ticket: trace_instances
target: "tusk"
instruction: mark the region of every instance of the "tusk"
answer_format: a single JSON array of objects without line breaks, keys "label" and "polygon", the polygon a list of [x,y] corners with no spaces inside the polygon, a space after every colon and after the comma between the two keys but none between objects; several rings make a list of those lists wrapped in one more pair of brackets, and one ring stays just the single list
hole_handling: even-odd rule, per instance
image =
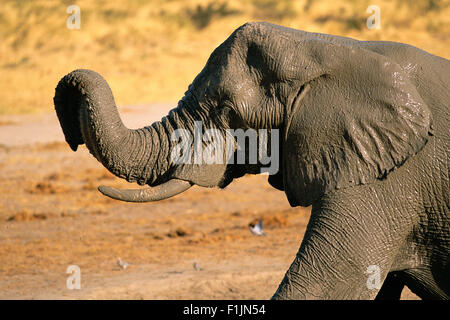
[{"label": "tusk", "polygon": [[191,187],[193,183],[183,180],[173,179],[166,182],[155,187],[143,189],[135,189],[121,190],[106,186],[99,186],[98,189],[102,194],[111,198],[118,200],[130,202],[142,202],[157,201],[169,198],[174,196],[185,191]]}]

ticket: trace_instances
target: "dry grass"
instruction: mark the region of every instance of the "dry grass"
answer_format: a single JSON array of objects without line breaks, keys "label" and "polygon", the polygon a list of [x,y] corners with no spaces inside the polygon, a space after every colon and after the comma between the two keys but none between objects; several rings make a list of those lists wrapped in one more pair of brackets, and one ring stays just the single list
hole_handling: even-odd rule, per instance
[{"label": "dry grass", "polygon": [[[267,21],[309,31],[337,34],[367,40],[386,40],[406,42],[438,55],[448,58],[450,50],[450,8],[448,0],[398,0],[394,1],[382,0],[375,2],[381,9],[381,30],[369,30],[364,23],[369,14],[365,10],[374,1],[294,0],[235,0],[224,2],[210,0],[192,1],[133,0],[124,2],[104,1],[7,1],[0,8],[0,88],[0,114],[23,113],[49,111],[53,108],[52,99],[57,82],[65,74],[76,68],[89,68],[100,72],[108,81],[119,105],[159,102],[176,102],[183,94],[189,84],[202,68],[211,52],[237,27],[248,21]],[[81,8],[81,30],[66,29],[66,7],[74,2]]]}]

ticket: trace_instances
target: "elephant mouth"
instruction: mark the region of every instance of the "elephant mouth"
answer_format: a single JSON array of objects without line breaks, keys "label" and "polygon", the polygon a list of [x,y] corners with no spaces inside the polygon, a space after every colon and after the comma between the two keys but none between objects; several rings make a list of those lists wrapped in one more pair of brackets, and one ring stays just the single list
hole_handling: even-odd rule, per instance
[{"label": "elephant mouth", "polygon": [[176,179],[171,179],[171,180],[151,188],[139,189],[127,189],[123,190],[110,187],[106,186],[99,186],[98,190],[104,195],[114,199],[129,202],[146,202],[157,201],[166,199],[170,198],[187,190],[193,185],[192,183],[187,181]]}]

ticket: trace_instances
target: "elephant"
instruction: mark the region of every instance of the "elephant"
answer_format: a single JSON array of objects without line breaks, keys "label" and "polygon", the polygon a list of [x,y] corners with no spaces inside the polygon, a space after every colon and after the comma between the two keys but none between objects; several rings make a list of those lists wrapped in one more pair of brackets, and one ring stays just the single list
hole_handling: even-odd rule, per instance
[{"label": "elephant", "polygon": [[[212,53],[175,108],[160,120],[140,129],[127,129],[122,122],[111,91],[105,79],[94,71],[79,68],[63,77],[55,88],[54,106],[67,143],[76,152],[78,145],[85,144],[92,155],[116,176],[149,187],[123,190],[102,186],[98,189],[104,194],[115,199],[132,202],[157,201],[182,193],[193,186],[226,188],[233,180],[248,174],[261,174],[264,163],[250,163],[248,153],[243,163],[228,161],[208,163],[174,162],[171,156],[179,141],[172,138],[176,129],[192,133],[199,122],[206,129],[214,128],[224,135],[229,130],[267,130],[281,133],[270,138],[271,152],[279,152],[279,168],[268,175],[268,184],[285,193],[290,206],[311,206],[311,215],[298,252],[271,299],[399,299],[405,286],[423,299],[450,299],[449,145],[450,61],[407,44],[384,41],[362,41],[340,36],[306,32],[264,22],[250,22],[239,27]],[[239,148],[236,138],[227,159],[233,158]]]}]

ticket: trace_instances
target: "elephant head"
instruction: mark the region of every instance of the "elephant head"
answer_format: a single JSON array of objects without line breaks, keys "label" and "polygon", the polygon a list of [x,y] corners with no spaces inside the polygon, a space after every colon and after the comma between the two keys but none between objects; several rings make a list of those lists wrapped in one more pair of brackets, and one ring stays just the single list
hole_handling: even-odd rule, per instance
[{"label": "elephant head", "polygon": [[304,32],[264,23],[248,23],[239,28],[211,54],[204,68],[194,80],[175,109],[160,121],[138,130],[127,129],[120,119],[111,91],[106,82],[99,74],[88,70],[76,70],[64,77],[57,86],[54,101],[57,114],[67,142],[75,152],[78,145],[85,143],[91,153],[112,173],[131,182],[150,185],[155,188],[123,191],[102,187],[100,191],[117,199],[129,201],[147,201],[164,199],[184,191],[194,184],[206,187],[226,187],[233,179],[248,173],[258,173],[262,164],[198,163],[174,163],[171,159],[171,152],[177,143],[170,138],[175,130],[184,129],[193,133],[196,121],[200,121],[205,129],[215,128],[222,132],[231,129],[276,129],[282,132],[274,145],[279,147],[281,159],[280,171],[269,176],[270,185],[285,191],[291,205],[309,205],[329,191],[382,179],[392,170],[423,148],[431,131],[431,113],[400,66],[393,60],[377,52],[367,43],[340,37]]}]

